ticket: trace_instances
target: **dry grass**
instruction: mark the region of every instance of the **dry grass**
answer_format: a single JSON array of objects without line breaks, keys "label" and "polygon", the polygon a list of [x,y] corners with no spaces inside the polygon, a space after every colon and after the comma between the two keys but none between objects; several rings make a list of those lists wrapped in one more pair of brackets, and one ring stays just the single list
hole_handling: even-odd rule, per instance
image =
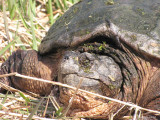
[{"label": "dry grass", "polygon": [[[6,8],[4,12],[1,6],[0,13],[0,63],[4,62],[12,52],[18,49],[37,49],[37,47],[44,36],[53,22],[62,15],[67,8],[73,5],[76,0],[69,0],[64,2],[64,0],[54,0],[54,1],[54,5],[52,1],[52,11],[50,5],[51,0],[49,0],[46,3],[45,0],[36,0],[36,6],[34,3],[30,3],[31,8],[35,10],[36,14],[28,15],[30,14],[21,13],[22,6],[18,6],[16,2],[15,6],[17,7],[13,13],[10,9],[9,11],[9,6],[8,2],[13,0],[9,0],[4,3]],[[42,98],[36,97],[32,97],[20,91],[10,87],[0,84],[1,86],[5,87],[11,91],[15,94],[0,94],[0,118],[5,119],[12,119],[16,120],[16,119],[20,120],[25,119],[56,119],[56,117],[62,116],[62,108],[58,104],[54,98],[50,96]],[[99,97],[117,102],[125,105],[123,106],[129,106],[137,112],[142,110],[152,112],[156,114],[160,114],[160,111],[154,111],[143,108],[138,106],[131,103],[128,103],[110,98],[96,94],[86,91],[79,89],[80,85],[76,88],[60,83],[52,82],[52,84],[71,88],[76,90],[75,95],[78,90],[82,92],[85,92],[89,94],[93,94]],[[18,74],[14,73],[11,75],[19,75],[19,77],[28,77],[26,76],[22,76]],[[28,12],[32,12],[27,8],[29,6],[24,6]],[[31,78],[31,79],[44,81],[41,79]],[[124,118],[128,119],[131,117],[126,115]],[[136,119],[137,113],[136,113],[133,119]],[[112,120],[114,118],[113,114],[110,119]],[[70,119],[68,118],[60,117],[63,119]],[[17,2],[23,0],[16,0]],[[4,0],[0,0],[1,3]],[[7,18],[7,24],[5,22]],[[116,114],[120,111],[119,109]],[[55,1],[60,1],[56,3]],[[70,107],[68,105],[68,110]],[[66,111],[64,115],[68,112]],[[6,17],[3,15],[6,14]],[[27,1],[27,5],[29,4]],[[33,18],[32,20],[29,18]],[[50,14],[53,13],[53,17],[52,14]],[[7,25],[7,30],[6,28]],[[0,76],[3,77],[5,76]]]},{"label": "dry grass", "polygon": [[[29,119],[44,119],[44,118],[46,115],[53,119],[54,117],[55,119],[55,111],[57,116],[57,117],[61,119],[72,119],[65,117],[70,107],[75,96],[78,91],[87,93],[88,94],[96,96],[100,98],[101,98],[123,104],[122,108],[119,109],[115,114],[111,115],[110,120],[113,120],[114,116],[120,112],[123,108],[123,107],[128,106],[130,107],[130,110],[134,109],[135,111],[135,113],[133,117],[133,120],[137,120],[137,119],[141,118],[141,111],[146,111],[152,113],[156,115],[160,115],[160,111],[157,111],[148,109],[135,105],[135,104],[122,101],[108,97],[104,96],[94,93],[90,92],[85,90],[79,89],[82,82],[82,80],[80,80],[79,85],[78,83],[77,87],[73,87],[66,84],[63,84],[58,82],[50,81],[38,78],[31,77],[23,75],[16,73],[10,73],[12,74],[0,75],[0,77],[11,76],[15,75],[15,76],[19,77],[26,78],[38,81],[50,83],[54,85],[62,86],[65,87],[70,88],[75,90],[75,92],[72,98],[71,99],[66,111],[63,112],[63,114],[61,113],[62,109],[61,108],[53,97],[54,96],[48,96],[45,102],[44,103],[44,99],[42,96],[40,102],[36,103],[34,103],[40,100],[27,95],[23,95],[26,94],[22,92],[13,88],[9,87],[6,85],[2,83],[0,83],[1,87],[5,88],[10,91],[19,92],[19,95],[15,94],[15,96],[12,95],[12,97],[8,96],[8,94],[4,95],[2,93],[2,98],[0,106],[3,111],[0,111],[0,114],[11,117],[16,118],[14,117]],[[132,117],[130,116],[124,116],[124,119],[129,119]],[[13,113],[12,110],[16,111],[18,108],[18,113]],[[51,105],[47,105],[49,104],[49,99]],[[40,110],[38,108],[44,108]],[[22,102],[23,102],[23,104],[19,104]],[[16,108],[15,106],[16,103]],[[13,109],[12,107],[13,104]],[[40,113],[42,114],[37,114]],[[5,101],[5,105],[4,103]],[[7,109],[7,113],[6,111]],[[23,116],[22,114],[23,112]],[[36,116],[35,114],[36,112]]]},{"label": "dry grass", "polygon": [[37,50],[38,46],[48,30],[52,24],[53,23],[71,6],[79,0],[38,0],[34,1],[30,0],[27,2],[23,1],[25,0],[0,0],[0,4],[4,2],[4,7],[0,6],[0,57],[0,62],[4,62],[12,52],[18,49],[33,49]]},{"label": "dry grass", "polygon": [[[18,49],[33,49],[37,50],[37,48],[40,43],[40,42],[50,27],[52,23],[53,23],[71,6],[79,0],[37,0],[33,1],[29,0],[26,3],[25,0],[0,0],[0,14],[0,66],[12,53],[12,52]],[[41,119],[54,118],[55,114],[60,116],[60,109],[62,108],[58,108],[58,112],[56,113],[55,107],[52,105],[53,101],[54,101],[52,97],[47,97],[43,99],[42,104],[38,104],[40,100],[40,99],[32,97],[20,91],[13,88],[11,88],[7,86],[7,89],[10,88],[10,91],[14,91],[15,94],[0,94],[0,118],[5,119],[25,119],[30,116],[33,119]],[[33,109],[37,107],[37,109]],[[34,112],[34,116],[32,115]]]}]

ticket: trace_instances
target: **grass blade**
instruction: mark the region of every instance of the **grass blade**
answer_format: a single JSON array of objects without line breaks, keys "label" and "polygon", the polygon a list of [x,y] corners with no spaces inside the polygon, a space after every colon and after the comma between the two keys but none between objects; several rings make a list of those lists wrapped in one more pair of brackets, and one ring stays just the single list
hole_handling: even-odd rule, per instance
[{"label": "grass blade", "polygon": [[42,102],[43,102],[44,98],[43,97],[39,103],[38,103],[29,116],[26,120],[31,120],[34,114],[38,109]]},{"label": "grass blade", "polygon": [[[19,22],[17,24],[15,35],[14,40],[15,40],[17,44],[23,44],[23,43],[17,35],[18,28]],[[26,48],[24,45],[22,46],[19,47],[23,50],[26,50]]]},{"label": "grass blade", "polygon": [[17,11],[21,20],[22,20],[22,22],[25,28],[29,29],[29,27],[24,18],[20,11],[20,10],[17,4],[15,4],[15,6],[17,9]]},{"label": "grass blade", "polygon": [[29,16],[31,23],[31,28],[32,36],[33,40],[32,41],[33,45],[32,43],[32,47],[34,50],[38,50],[38,48],[35,34],[35,27],[33,21],[33,16],[34,18],[33,13],[31,10],[32,10],[32,6],[31,8],[32,4],[32,0],[29,0]]},{"label": "grass blade", "polygon": [[13,45],[15,42],[16,41],[11,41],[9,44],[0,51],[0,56],[4,54],[4,52],[8,50],[12,44]]},{"label": "grass blade", "polygon": [[30,99],[26,97],[23,93],[19,92],[19,95],[25,100],[26,104],[31,101],[30,100]]},{"label": "grass blade", "polygon": [[66,11],[68,8],[68,4],[67,6],[66,0],[63,0],[64,8]]},{"label": "grass blade", "polygon": [[[8,95],[8,90],[7,93],[6,93],[4,98],[3,99],[1,103],[2,104],[4,104],[6,100]],[[1,110],[3,106],[1,105],[0,106],[0,110]]]},{"label": "grass blade", "polygon": [[61,9],[63,12],[63,8],[59,0],[56,0],[55,2],[58,9]]},{"label": "grass blade", "polygon": [[8,9],[10,14],[10,18],[13,19],[15,15],[16,11],[16,8],[14,4],[15,4],[15,1],[13,0],[7,0],[8,4]]},{"label": "grass blade", "polygon": [[54,23],[53,14],[52,4],[52,0],[48,0],[48,5],[49,9],[48,10],[50,22],[50,24],[53,24]]}]

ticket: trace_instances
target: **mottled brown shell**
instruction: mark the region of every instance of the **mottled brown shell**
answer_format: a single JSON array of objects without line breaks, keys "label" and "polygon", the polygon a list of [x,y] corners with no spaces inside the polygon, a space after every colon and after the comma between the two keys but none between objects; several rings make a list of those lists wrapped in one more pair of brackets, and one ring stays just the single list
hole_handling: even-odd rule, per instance
[{"label": "mottled brown shell", "polygon": [[60,48],[64,48],[73,47],[91,38],[102,35],[113,39],[121,42],[123,37],[124,41],[130,44],[135,47],[153,55],[160,57],[160,1],[158,0],[114,0],[114,2],[109,2],[109,0],[83,0],[72,7],[58,20],[53,25],[48,32],[45,38],[43,39],[39,48],[39,53],[44,54]]}]

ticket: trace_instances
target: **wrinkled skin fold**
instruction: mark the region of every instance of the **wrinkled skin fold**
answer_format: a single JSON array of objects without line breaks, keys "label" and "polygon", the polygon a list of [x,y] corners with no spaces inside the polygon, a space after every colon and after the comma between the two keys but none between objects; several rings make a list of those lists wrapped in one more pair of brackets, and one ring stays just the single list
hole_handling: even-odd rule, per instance
[{"label": "wrinkled skin fold", "polygon": [[[158,110],[160,109],[159,94],[160,88],[159,84],[160,80],[159,76],[160,72],[159,67],[156,67],[154,62],[149,60],[145,59],[146,57],[142,54],[138,53],[128,46],[124,44],[121,44],[121,47],[114,43],[110,42],[109,38],[101,37],[97,37],[90,40],[92,42],[86,44],[82,47],[78,47],[75,51],[70,51],[66,52],[67,59],[64,59],[61,65],[62,66],[61,70],[62,76],[62,82],[76,87],[76,86],[81,79],[83,79],[83,84],[82,82],[81,88],[97,93],[107,96],[122,100],[128,102],[132,102],[143,107],[150,109]],[[102,118],[106,119],[112,113],[117,113],[115,112],[123,106],[123,105],[114,102],[110,102],[106,100],[99,99],[95,96],[88,95],[84,93],[78,92],[77,96],[72,105],[72,108],[69,115],[74,116],[89,116],[97,119]],[[68,106],[68,102],[71,98],[74,92],[73,90],[66,88],[61,88],[60,101]],[[127,115],[129,111],[127,107],[123,108],[115,118],[116,119],[124,115]],[[151,116],[147,116],[143,119],[151,119]],[[153,117],[155,120],[160,118]],[[100,42],[98,41],[103,40]]]},{"label": "wrinkled skin fold", "polygon": [[[125,44],[120,45],[111,41],[108,37],[100,36],[95,38],[88,40],[88,42],[81,45],[77,47],[63,53],[59,52],[49,55],[40,55],[35,51],[25,51],[19,50],[15,52],[10,56],[6,62],[2,64],[0,73],[3,74],[13,72],[17,72],[21,74],[32,76],[49,80],[56,80],[58,73],[58,66],[61,66],[61,70],[59,71],[62,77],[60,82],[74,86],[78,86],[79,80],[84,79],[81,85],[81,89],[83,89],[106,96],[114,98],[128,102],[132,102],[136,104],[149,109],[158,110],[160,109],[160,98],[159,94],[160,88],[160,73],[159,66],[155,66],[160,63],[155,64],[154,59],[151,61],[147,59],[147,57],[136,51]],[[116,113],[123,105],[118,103],[98,98],[95,96],[89,95],[85,93],[78,92],[69,112],[68,111],[68,116],[77,116],[90,117],[96,119],[105,119],[109,117],[111,113]],[[40,82],[36,82],[27,79],[23,80],[17,77],[6,77],[0,79],[4,83],[19,89],[23,91],[30,91],[42,95],[46,95],[50,93],[52,85]],[[74,91],[70,89],[61,87],[60,90],[60,96],[55,96],[58,97],[60,102],[67,106],[69,101],[74,93]],[[124,107],[114,118],[117,119],[126,115],[130,114],[128,107]],[[159,116],[155,116],[152,114],[148,114],[144,112],[145,119],[149,120],[152,116],[155,120],[159,120]],[[3,90],[1,87],[1,93]]]}]

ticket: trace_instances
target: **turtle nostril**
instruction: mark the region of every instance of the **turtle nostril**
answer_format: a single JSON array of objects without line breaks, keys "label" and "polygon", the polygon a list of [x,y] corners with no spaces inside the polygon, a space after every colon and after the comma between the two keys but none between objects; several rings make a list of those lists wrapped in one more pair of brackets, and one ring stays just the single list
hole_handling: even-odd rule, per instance
[{"label": "turtle nostril", "polygon": [[68,54],[67,56],[66,54],[64,57],[64,60],[68,60],[69,58]]}]

